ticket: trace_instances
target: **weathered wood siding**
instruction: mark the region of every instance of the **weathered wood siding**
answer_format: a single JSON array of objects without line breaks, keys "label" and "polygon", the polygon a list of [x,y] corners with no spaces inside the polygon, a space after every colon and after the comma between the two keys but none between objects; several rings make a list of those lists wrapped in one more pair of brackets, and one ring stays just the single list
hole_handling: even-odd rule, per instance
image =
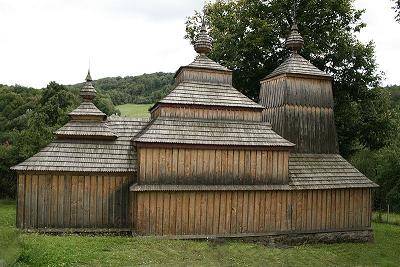
[{"label": "weathered wood siding", "polygon": [[216,184],[287,184],[289,179],[288,172],[288,163],[289,151],[251,150],[216,149],[166,148],[140,147],[138,150],[139,168],[138,173],[138,182],[141,184],[207,184],[211,185]]},{"label": "weathered wood siding", "polygon": [[131,192],[133,203],[131,212],[134,232],[141,235],[183,235],[206,236],[215,235],[219,236],[236,235],[244,235],[286,232],[305,232],[332,231],[356,229],[365,229],[371,227],[371,194],[370,189],[338,189],[334,190],[280,191],[165,191]]},{"label": "weathered wood siding", "polygon": [[332,108],[326,108],[302,106],[283,105],[285,106],[264,109],[263,116],[264,120],[270,122],[274,130],[280,135],[286,139],[296,144],[292,153],[337,153],[337,140],[335,128],[334,114]]},{"label": "weathered wood siding", "polygon": [[133,178],[126,174],[118,174],[48,173],[20,173],[18,176],[18,184],[17,227],[24,229],[49,228],[59,229],[68,228],[128,228],[129,210],[128,204],[129,192],[129,187],[133,182]]},{"label": "weathered wood siding", "polygon": [[260,103],[267,108],[263,112],[263,120],[271,123],[274,130],[284,138],[296,144],[293,152],[304,153],[338,153],[337,140],[333,109],[333,99],[331,81],[326,79],[280,76],[280,77],[268,80],[262,81],[260,93]]},{"label": "weathered wood siding", "polygon": [[259,103],[268,108],[273,107],[281,106],[285,104],[303,106],[328,107],[333,108],[334,105],[333,98],[331,80],[312,78],[306,78],[287,76],[278,76],[280,77],[262,81],[261,84]]},{"label": "weathered wood siding", "polygon": [[175,106],[177,107],[169,106],[160,106],[152,112],[151,117],[154,119],[160,116],[173,117],[199,118],[210,119],[232,120],[251,121],[262,121],[262,110],[258,111],[241,109],[219,108],[210,108],[206,109],[200,107],[190,106],[180,106]]},{"label": "weathered wood siding", "polygon": [[183,69],[183,70],[179,72],[179,73],[175,79],[175,84],[178,84],[182,82],[188,81],[190,82],[209,83],[232,84],[232,74],[231,72],[223,71],[215,71],[203,69],[202,68],[200,72],[198,69]]}]

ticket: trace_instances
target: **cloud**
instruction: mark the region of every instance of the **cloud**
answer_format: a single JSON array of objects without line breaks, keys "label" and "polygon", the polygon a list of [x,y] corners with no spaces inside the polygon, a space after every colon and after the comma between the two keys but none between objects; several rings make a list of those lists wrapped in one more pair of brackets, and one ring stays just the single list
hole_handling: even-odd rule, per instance
[{"label": "cloud", "polygon": [[101,3],[105,4],[102,7],[109,12],[114,15],[121,16],[119,15],[128,16],[139,16],[151,20],[161,20],[182,19],[183,14],[191,15],[195,9],[200,9],[205,1],[201,0],[190,1],[174,0],[166,0],[162,1],[156,0],[136,1],[122,0],[116,0],[114,1],[105,1]]},{"label": "cloud", "polygon": [[[125,0],[0,0],[0,83],[43,87],[52,80],[66,84],[76,83],[82,81],[87,71],[89,56],[91,60],[93,78],[132,75],[162,71],[173,72],[180,66],[191,62],[195,55],[192,46],[183,38],[185,33],[185,18],[193,14],[193,10],[200,10],[205,1],[166,0],[162,1],[150,0],[135,1]],[[397,65],[400,60],[398,54],[400,25],[394,22],[394,14],[390,7],[390,2],[384,4],[375,0],[356,0],[357,7],[367,7],[367,12],[363,18],[369,25],[359,36],[364,42],[372,39],[376,41],[377,60],[381,67],[387,74],[387,83],[400,83]]]},{"label": "cloud", "polygon": [[386,78],[383,82],[384,85],[396,84],[400,84],[400,75],[398,75],[398,63],[400,60],[399,47],[400,49],[400,24],[395,21],[395,11],[391,8],[393,3],[390,1],[362,0],[357,0],[355,4],[357,8],[366,10],[362,18],[363,21],[366,22],[367,26],[359,35],[360,39],[365,42],[374,41],[376,48],[376,59],[381,71],[385,72]]}]

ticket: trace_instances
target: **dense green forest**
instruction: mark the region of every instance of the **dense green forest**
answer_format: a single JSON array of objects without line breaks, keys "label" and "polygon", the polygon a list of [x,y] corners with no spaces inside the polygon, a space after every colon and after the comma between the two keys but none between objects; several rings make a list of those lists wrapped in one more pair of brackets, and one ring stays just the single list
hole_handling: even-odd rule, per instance
[{"label": "dense green forest", "polygon": [[[400,212],[400,134],[398,130],[397,133],[393,136],[388,144],[381,148],[377,149],[371,149],[362,147],[351,156],[350,160],[359,170],[373,180],[377,182],[380,186],[375,192],[374,199],[376,209],[386,210],[388,205],[391,210]],[[387,91],[390,95],[390,103],[391,117],[395,120],[397,125],[396,129],[400,128],[400,86],[389,86],[381,89]]]},{"label": "dense green forest", "polygon": [[[173,73],[165,73],[157,72],[159,73],[146,74],[135,76],[119,77],[103,78],[95,81],[94,85],[97,90],[102,93],[108,95],[114,104],[114,105],[118,105],[130,103],[141,104],[154,103],[167,93],[171,88],[173,81]],[[70,86],[73,88],[78,90],[83,84],[78,84]]]}]

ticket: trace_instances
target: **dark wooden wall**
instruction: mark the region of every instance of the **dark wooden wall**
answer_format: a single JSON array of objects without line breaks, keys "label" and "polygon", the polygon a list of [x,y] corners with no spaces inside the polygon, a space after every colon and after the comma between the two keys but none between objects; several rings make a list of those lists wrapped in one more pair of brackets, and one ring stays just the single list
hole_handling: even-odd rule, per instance
[{"label": "dark wooden wall", "polygon": [[285,76],[278,76],[280,77],[262,81],[260,93],[260,104],[266,107],[263,113],[263,120],[271,123],[274,130],[280,135],[286,139],[296,144],[292,153],[338,153],[337,139],[333,109],[333,98],[331,81],[326,79],[308,78]]},{"label": "dark wooden wall", "polygon": [[287,232],[325,232],[345,230],[358,230],[371,228],[371,194],[370,189],[337,189],[333,190],[274,191],[160,191],[132,192],[132,227],[137,234],[144,235],[176,235],[213,236],[244,235]]},{"label": "dark wooden wall", "polygon": [[337,144],[333,109],[329,108],[283,105],[285,106],[265,109],[263,116],[264,120],[270,122],[274,130],[284,138],[296,144],[292,153],[337,153]]},{"label": "dark wooden wall", "polygon": [[262,121],[262,113],[261,111],[237,109],[231,108],[226,108],[218,107],[205,109],[204,107],[186,106],[172,107],[174,106],[164,106],[160,105],[157,109],[153,111],[151,115],[153,119],[160,116],[173,117],[198,118],[209,119],[234,120],[247,121]]},{"label": "dark wooden wall", "polygon": [[55,229],[74,228],[129,228],[129,210],[128,205],[129,191],[129,187],[133,182],[133,176],[126,174],[111,174],[55,173],[20,173],[18,176],[18,189],[17,226],[22,229],[51,228]]},{"label": "dark wooden wall", "polygon": [[190,82],[207,83],[228,84],[232,84],[232,73],[228,71],[217,71],[202,69],[201,70],[197,69],[190,69],[186,68],[186,69],[181,70],[178,74],[175,79],[175,84],[178,84],[184,82]]},{"label": "dark wooden wall", "polygon": [[180,148],[163,148],[141,147],[137,149],[139,162],[138,181],[141,184],[250,184],[287,184],[289,179],[288,174],[288,163],[289,151],[251,150],[216,149]]}]

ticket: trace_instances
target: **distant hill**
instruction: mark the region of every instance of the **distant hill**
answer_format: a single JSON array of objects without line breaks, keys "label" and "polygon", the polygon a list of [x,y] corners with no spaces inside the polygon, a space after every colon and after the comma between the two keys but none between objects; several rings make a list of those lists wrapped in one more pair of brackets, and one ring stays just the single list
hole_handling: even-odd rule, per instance
[{"label": "distant hill", "polygon": [[[157,73],[138,75],[140,76],[111,77],[100,79],[93,82],[98,92],[109,96],[114,104],[115,105],[120,105],[129,103],[140,104],[144,104],[155,103],[164,96],[171,90],[173,83],[173,73],[167,73],[157,72]],[[81,87],[82,83],[72,85],[68,86],[77,89]]]}]

